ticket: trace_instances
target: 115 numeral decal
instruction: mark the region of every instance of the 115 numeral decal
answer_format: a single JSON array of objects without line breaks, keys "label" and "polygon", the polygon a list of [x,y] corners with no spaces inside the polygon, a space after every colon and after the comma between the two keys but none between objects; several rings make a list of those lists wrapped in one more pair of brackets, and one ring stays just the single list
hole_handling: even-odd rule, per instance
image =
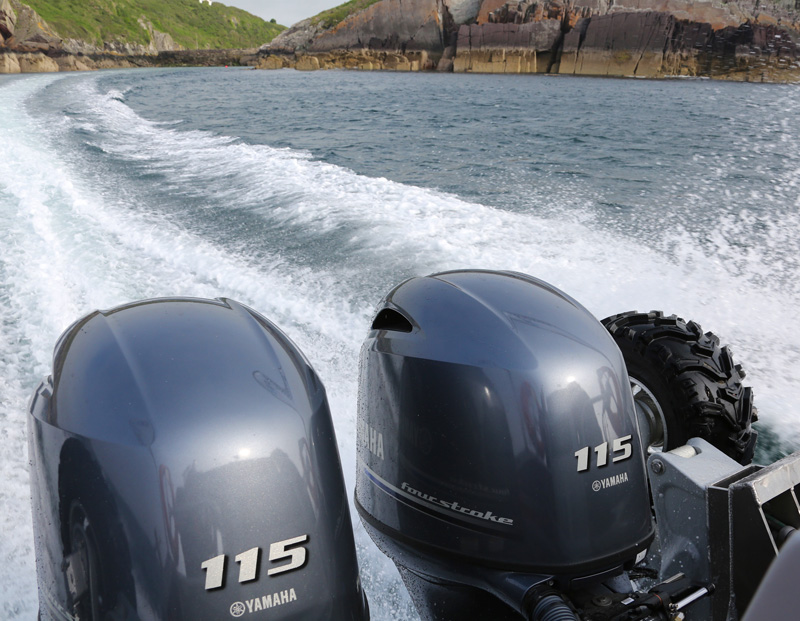
[{"label": "115 numeral decal", "polygon": [[[308,541],[308,534],[270,544],[268,561],[277,561],[289,558],[289,562],[269,569],[266,575],[271,576],[300,568],[305,564],[307,557],[306,547],[297,545]],[[205,589],[210,590],[222,587],[224,583],[226,568],[226,555],[222,554],[202,562],[200,567],[206,571]],[[242,583],[251,581],[256,579],[258,575],[260,548],[255,547],[235,556],[235,562],[239,563],[239,576],[238,581]]]},{"label": "115 numeral decal", "polygon": [[[623,437],[614,439],[612,445],[612,451],[615,455],[611,461],[613,463],[625,460],[632,456],[632,435],[628,435]],[[575,452],[577,460],[577,472],[589,471],[590,463],[591,447],[587,446]],[[609,442],[605,442],[593,448],[597,456],[596,461],[596,467],[602,467],[608,465],[609,451]]]}]

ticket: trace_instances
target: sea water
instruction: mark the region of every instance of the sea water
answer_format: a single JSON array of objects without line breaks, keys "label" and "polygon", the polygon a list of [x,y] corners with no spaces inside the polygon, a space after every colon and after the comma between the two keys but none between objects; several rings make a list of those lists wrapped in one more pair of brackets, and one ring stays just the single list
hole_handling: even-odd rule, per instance
[{"label": "sea water", "polygon": [[[800,89],[796,86],[737,84],[706,81],[651,81],[534,77],[334,72],[257,71],[221,69],[141,70],[0,78],[0,579],[0,618],[31,619],[37,607],[25,435],[26,403],[37,382],[50,371],[52,347],[61,331],[83,314],[141,298],[177,295],[232,298],[251,306],[279,325],[303,349],[323,380],[329,396],[349,493],[354,486],[357,356],[375,305],[392,287],[408,277],[457,268],[509,269],[532,274],[566,290],[600,318],[621,311],[659,309],[695,320],[729,344],[755,392],[763,444],[756,457],[765,462],[800,446],[800,321]],[[354,518],[362,574],[375,620],[417,618],[393,565],[380,554]]]}]

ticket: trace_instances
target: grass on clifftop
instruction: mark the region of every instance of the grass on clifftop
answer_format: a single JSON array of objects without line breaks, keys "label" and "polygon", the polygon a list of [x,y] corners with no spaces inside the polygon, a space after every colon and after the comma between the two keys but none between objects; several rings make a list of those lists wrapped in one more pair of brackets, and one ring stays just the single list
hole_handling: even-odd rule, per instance
[{"label": "grass on clifftop", "polygon": [[351,0],[343,4],[328,10],[322,12],[312,18],[312,24],[321,26],[326,29],[332,28],[351,15],[367,8],[381,0]]},{"label": "grass on clifftop", "polygon": [[149,34],[137,21],[141,17],[152,23],[155,30],[169,34],[177,44],[189,49],[216,49],[257,47],[270,41],[286,27],[268,22],[241,9],[215,2],[210,6],[197,0],[20,0],[32,8],[63,37],[83,40],[101,46],[106,41],[113,41],[149,44]]}]

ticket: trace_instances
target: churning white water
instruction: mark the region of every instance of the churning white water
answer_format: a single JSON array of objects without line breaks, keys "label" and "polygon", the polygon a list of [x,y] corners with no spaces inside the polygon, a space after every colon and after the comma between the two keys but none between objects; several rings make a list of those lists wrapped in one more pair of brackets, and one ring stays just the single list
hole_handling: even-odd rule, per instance
[{"label": "churning white water", "polygon": [[[755,392],[762,425],[783,439],[760,456],[769,458],[798,446],[800,414],[800,326],[796,315],[800,294],[800,92],[795,88],[684,82],[671,83],[381,74],[157,70],[0,78],[0,617],[35,618],[37,603],[27,469],[26,404],[35,384],[50,371],[51,349],[61,331],[86,312],[144,298],[166,296],[229,297],[255,308],[280,326],[306,354],[327,386],[349,492],[354,485],[357,355],[375,304],[394,286],[409,276],[462,267],[519,270],[547,280],[579,300],[599,317],[631,309],[662,309],[697,321],[731,345]],[[394,567],[378,551],[354,519],[363,574],[374,619],[416,618]]]}]

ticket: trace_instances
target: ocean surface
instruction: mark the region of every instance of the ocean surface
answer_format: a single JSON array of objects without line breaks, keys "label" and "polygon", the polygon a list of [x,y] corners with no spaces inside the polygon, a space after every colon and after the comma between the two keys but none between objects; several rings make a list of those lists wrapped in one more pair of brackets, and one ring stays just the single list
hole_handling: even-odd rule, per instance
[{"label": "ocean surface", "polygon": [[[258,71],[222,69],[148,70],[0,77],[0,576],[0,619],[34,619],[37,603],[28,484],[25,411],[33,387],[50,370],[52,346],[61,331],[85,312],[143,298],[171,295],[230,297],[257,309],[283,328],[308,356],[327,387],[350,494],[354,483],[357,356],[375,305],[394,285],[411,276],[464,267],[518,270],[547,280],[578,299],[600,318],[624,310],[660,309],[695,320],[730,344],[755,393],[763,444],[756,457],[763,462],[800,447],[800,87],[701,81],[650,81],[537,77],[331,72]],[[378,552],[354,518],[362,572],[374,620],[417,618],[393,565]]]}]

